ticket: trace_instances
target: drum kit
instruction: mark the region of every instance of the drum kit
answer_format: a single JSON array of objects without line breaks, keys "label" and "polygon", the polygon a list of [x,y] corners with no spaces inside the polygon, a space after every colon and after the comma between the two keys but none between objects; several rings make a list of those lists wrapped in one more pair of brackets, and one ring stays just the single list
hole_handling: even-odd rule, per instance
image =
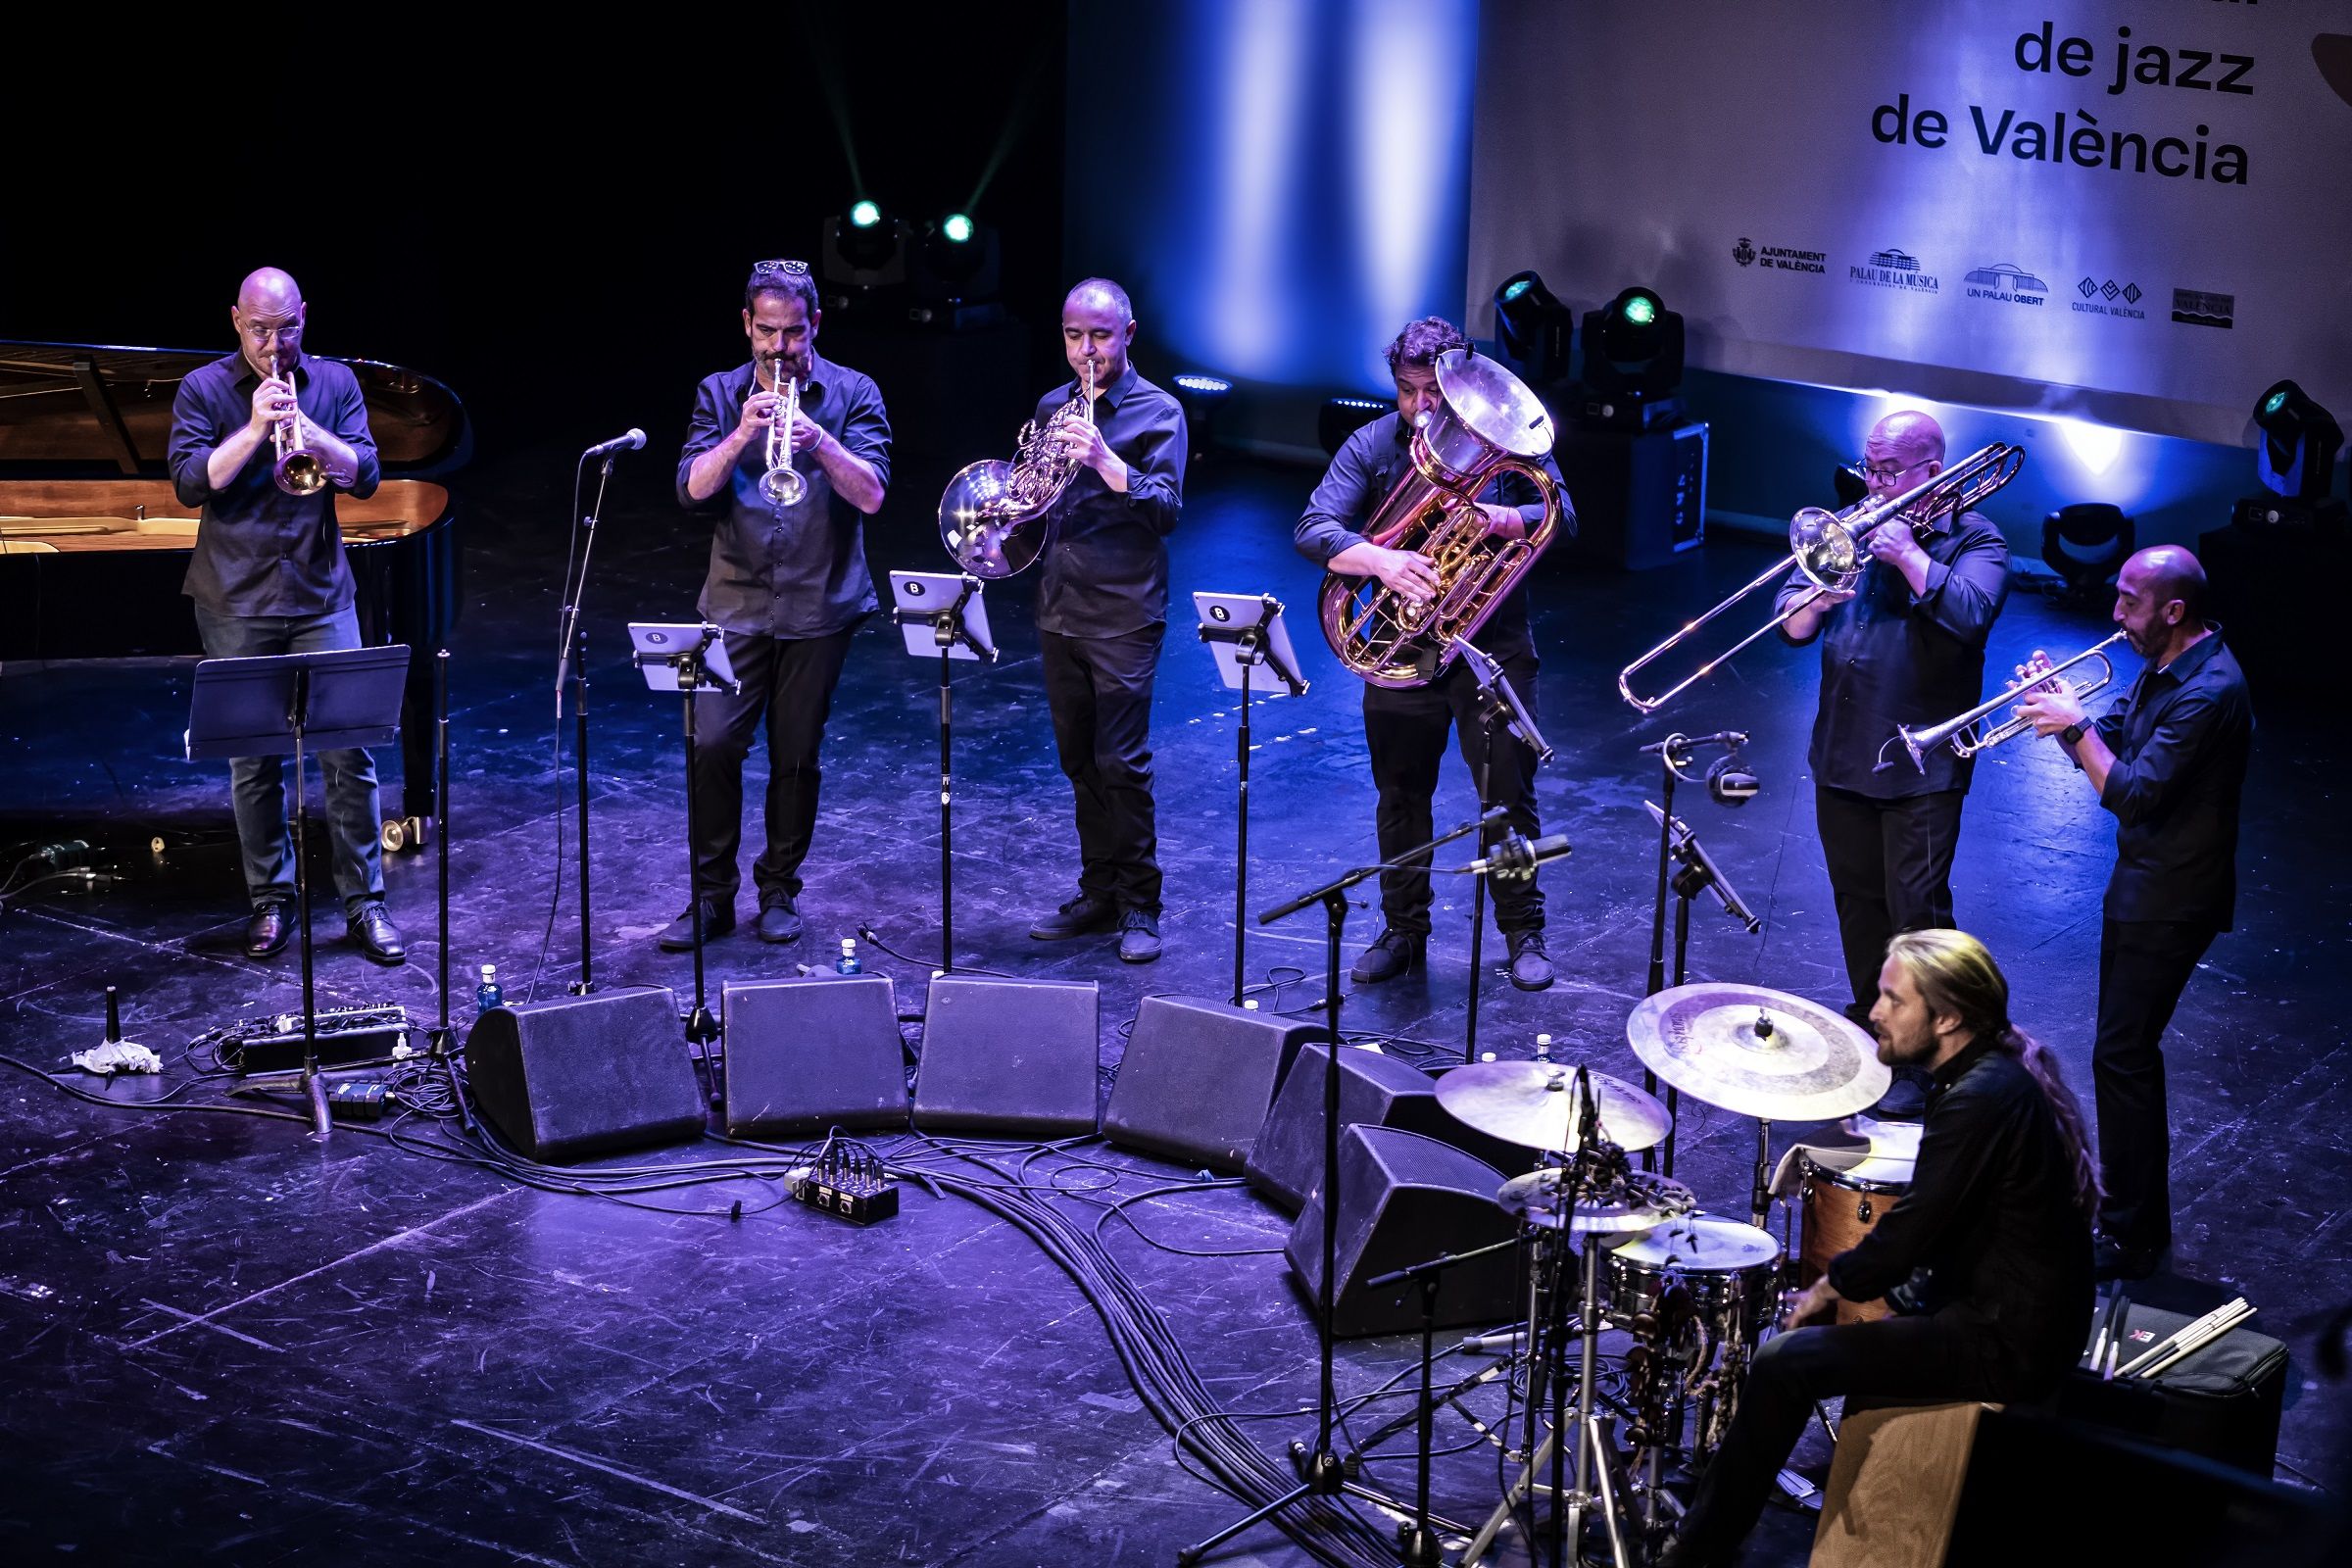
[{"label": "drum kit", "polygon": [[[1771,1122],[1852,1118],[1881,1099],[1891,1079],[1869,1035],[1833,1008],[1747,984],[1691,984],[1657,992],[1634,1010],[1627,1028],[1635,1057],[1674,1091],[1757,1123],[1757,1163],[1747,1221],[1703,1212],[1689,1186],[1634,1168],[1629,1156],[1661,1144],[1674,1128],[1667,1106],[1639,1088],[1604,1074],[1548,1060],[1474,1062],[1445,1074],[1436,1095],[1446,1111],[1480,1132],[1548,1155],[1542,1168],[1503,1184],[1496,1200],[1519,1219],[1529,1263],[1523,1471],[1459,1561],[1470,1568],[1531,1494],[1548,1462],[1555,1519],[1552,1562],[1574,1560],[1589,1517],[1603,1523],[1609,1561],[1632,1568],[1672,1522],[1660,1518],[1661,1477],[1670,1458],[1703,1467],[1727,1434],[1747,1366],[1781,1314],[1785,1289],[1810,1283],[1832,1257],[1855,1244],[1907,1186],[1916,1127],[1872,1123],[1873,1152],[1861,1159],[1792,1152],[1804,1239],[1792,1273],[1788,1250],[1764,1227],[1771,1192]],[[1598,1338],[1610,1329],[1632,1336],[1622,1387],[1603,1392],[1596,1367]],[[1620,1455],[1610,1437],[1616,1416],[1626,1421],[1630,1452]],[[1845,1302],[1838,1321],[1873,1309]]]}]

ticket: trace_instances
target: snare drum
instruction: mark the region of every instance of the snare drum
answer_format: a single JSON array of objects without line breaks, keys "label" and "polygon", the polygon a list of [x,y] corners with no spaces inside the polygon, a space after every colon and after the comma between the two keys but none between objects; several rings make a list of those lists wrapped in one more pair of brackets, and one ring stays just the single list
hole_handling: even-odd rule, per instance
[{"label": "snare drum", "polygon": [[[1908,1160],[1867,1157],[1849,1169],[1838,1169],[1805,1157],[1802,1164],[1799,1285],[1808,1287],[1822,1275],[1833,1258],[1858,1245],[1909,1187],[1914,1166]],[[1865,1302],[1838,1301],[1834,1318],[1826,1310],[1806,1320],[1808,1324],[1850,1323],[1883,1319],[1890,1312],[1884,1298]]]},{"label": "snare drum", "polygon": [[1716,1342],[1734,1341],[1753,1348],[1772,1320],[1776,1305],[1776,1277],[1784,1250],[1768,1231],[1732,1220],[1696,1213],[1678,1218],[1610,1250],[1600,1260],[1600,1290],[1606,1316],[1624,1327],[1653,1313],[1672,1275],[1690,1293],[1693,1311]]}]

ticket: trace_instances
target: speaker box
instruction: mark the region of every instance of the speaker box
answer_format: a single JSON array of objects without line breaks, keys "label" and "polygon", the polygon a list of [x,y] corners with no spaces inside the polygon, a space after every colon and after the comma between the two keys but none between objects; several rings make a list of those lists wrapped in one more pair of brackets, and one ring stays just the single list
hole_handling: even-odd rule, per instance
[{"label": "speaker box", "polygon": [[[1470,1129],[1437,1102],[1434,1079],[1417,1067],[1371,1050],[1346,1049],[1341,1052],[1341,1128],[1356,1125],[1391,1126],[1452,1144],[1511,1176],[1535,1169],[1537,1153]],[[1248,1157],[1245,1171],[1250,1187],[1281,1208],[1296,1213],[1322,1181],[1324,1080],[1328,1054],[1319,1041],[1299,1047]]]},{"label": "speaker box", "polygon": [[532,1160],[558,1162],[698,1137],[706,1130],[705,1103],[671,991],[659,988],[520,1004],[484,1013],[467,1036],[465,1052],[468,1087],[482,1115],[502,1137]]},{"label": "speaker box", "polygon": [[1106,1107],[1102,1129],[1111,1143],[1224,1171],[1240,1173],[1249,1159],[1283,1078],[1302,1044],[1327,1038],[1327,1032],[1315,1023],[1257,1012],[1206,999],[1152,996],[1142,1001]]},{"label": "speaker box", "polygon": [[983,1131],[1016,1137],[1057,1138],[1090,1134],[1097,1130],[1099,992],[1096,983],[946,976],[930,981],[922,1050],[913,1105],[913,1122],[924,1131]]},{"label": "speaker box", "polygon": [[[1420,1289],[1416,1284],[1367,1291],[1363,1281],[1446,1251],[1460,1253],[1513,1237],[1517,1224],[1494,1198],[1505,1178],[1494,1167],[1444,1142],[1392,1128],[1357,1124],[1343,1132],[1338,1170],[1339,1211],[1334,1333],[1345,1339],[1407,1331],[1420,1326]],[[1507,1250],[1459,1264],[1444,1274],[1434,1316],[1438,1328],[1499,1321],[1518,1311],[1513,1252]],[[1286,1255],[1310,1303],[1319,1298],[1324,1195],[1317,1192],[1299,1212],[1286,1246]]]},{"label": "speaker box", "polygon": [[731,1136],[770,1137],[822,1134],[835,1126],[847,1129],[904,1128],[908,1115],[904,1054],[891,980],[878,974],[848,977],[822,974],[768,983],[725,985],[721,995],[725,1029],[723,1116]]}]

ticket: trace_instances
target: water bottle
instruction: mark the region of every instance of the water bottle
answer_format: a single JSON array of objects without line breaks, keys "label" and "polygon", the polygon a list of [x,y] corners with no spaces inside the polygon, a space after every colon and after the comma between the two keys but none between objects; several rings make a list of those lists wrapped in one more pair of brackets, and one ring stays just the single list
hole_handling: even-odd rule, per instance
[{"label": "water bottle", "polygon": [[1535,1042],[1535,1059],[1540,1062],[1548,1062],[1552,1044],[1552,1036],[1547,1033],[1538,1033]]},{"label": "water bottle", "polygon": [[503,990],[497,978],[495,965],[485,963],[480,966],[480,978],[476,993],[477,1015],[502,1007],[504,1004]]},{"label": "water bottle", "polygon": [[857,943],[855,939],[846,938],[841,940],[841,953],[836,964],[837,972],[844,975],[856,975],[862,972],[862,966],[857,951]]}]

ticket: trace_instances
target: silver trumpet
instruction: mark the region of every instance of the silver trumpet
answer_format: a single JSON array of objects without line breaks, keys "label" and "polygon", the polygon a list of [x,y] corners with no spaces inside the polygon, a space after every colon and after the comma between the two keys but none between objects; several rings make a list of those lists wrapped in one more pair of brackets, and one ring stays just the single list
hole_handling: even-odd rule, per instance
[{"label": "silver trumpet", "polygon": [[[1998,710],[2018,702],[2037,688],[2054,684],[2069,691],[2078,700],[2098,692],[2112,682],[2114,670],[2104,651],[2128,635],[2121,631],[2063,662],[2020,679],[1994,697],[1944,721],[1917,730],[1898,725],[1898,735],[1915,764],[1924,774],[1926,755],[1945,745],[1963,760],[2032,730],[2031,720],[2017,715],[1985,730],[1983,722]],[[2078,683],[2060,679],[2062,672],[2091,661],[2097,662],[2098,673],[2088,681]]]},{"label": "silver trumpet", "polygon": [[[301,435],[299,405],[292,420],[272,424],[271,434],[275,456],[272,472],[273,483],[283,492],[293,496],[313,495],[325,488],[329,476],[321,460],[305,446]],[[281,356],[271,357],[271,378],[285,380],[291,393],[294,383],[283,373]]]},{"label": "silver trumpet", "polygon": [[793,466],[791,435],[799,405],[799,380],[784,374],[781,359],[773,363],[774,377],[785,389],[785,403],[769,425],[765,450],[766,467],[759,482],[762,495],[778,509],[797,506],[807,494],[808,481]]}]

